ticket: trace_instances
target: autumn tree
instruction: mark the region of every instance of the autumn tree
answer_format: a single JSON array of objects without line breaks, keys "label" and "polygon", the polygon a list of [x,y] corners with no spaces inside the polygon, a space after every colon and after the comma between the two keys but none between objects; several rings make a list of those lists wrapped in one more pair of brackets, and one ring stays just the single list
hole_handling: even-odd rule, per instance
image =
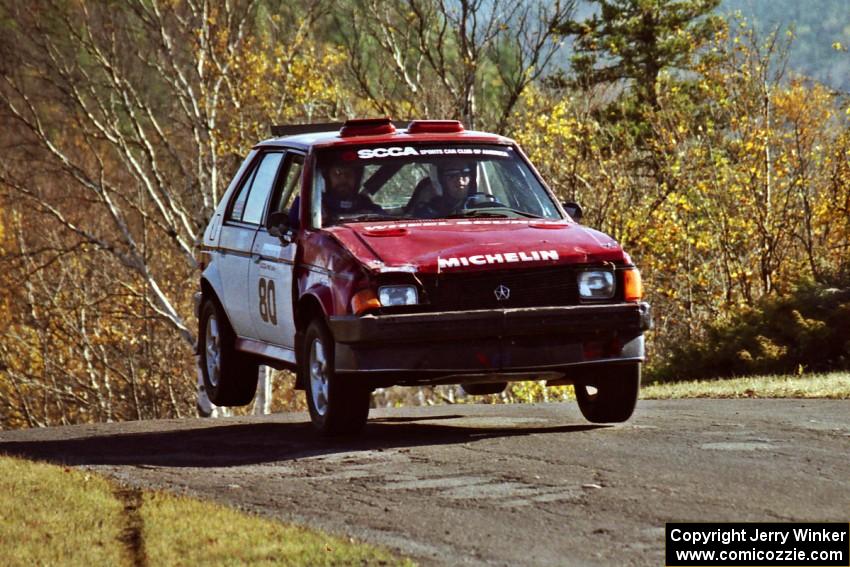
[{"label": "autumn tree", "polygon": [[[792,37],[778,29],[762,35],[744,21],[732,20],[704,48],[713,56],[696,61],[687,83],[662,73],[657,84],[658,110],[644,113],[647,129],[644,145],[630,144],[617,125],[596,110],[607,102],[587,98],[581,90],[548,90],[542,86],[529,91],[515,119],[522,126],[518,139],[562,198],[582,201],[588,225],[604,230],[623,242],[642,270],[656,325],[649,342],[652,356],[658,364],[674,345],[699,344],[709,323],[723,322],[735,313],[751,309],[768,295],[786,295],[806,281],[839,282],[833,275],[848,263],[850,240],[845,212],[848,204],[847,116],[840,100],[829,88],[788,72],[784,63]],[[647,154],[652,156],[665,184],[656,187],[636,166]],[[763,341],[760,356],[778,356],[782,349]]]},{"label": "autumn tree", "polygon": [[[3,0],[0,9],[0,211],[0,427],[181,416],[194,407],[192,293],[196,287],[195,245],[210,213],[247,148],[268,135],[269,122],[320,121],[354,115],[456,117],[473,126],[510,133],[518,139],[560,198],[585,204],[586,222],[621,241],[642,269],[656,324],[649,347],[655,363],[675,346],[706,340],[706,326],[754,309],[764,297],[783,297],[804,280],[839,286],[850,269],[850,132],[846,100],[830,89],[784,69],[790,36],[780,31],[758,34],[744,21],[720,22],[710,13],[716,1],[599,0],[597,13],[588,20],[568,22],[574,3],[423,0],[270,3],[260,0],[167,3],[155,0],[116,3]],[[576,75],[546,80],[566,33],[577,39]],[[753,333],[754,346],[740,357],[780,357],[784,347]],[[507,391],[501,400],[545,399],[546,390],[532,384]],[[409,401],[458,401],[452,390],[414,393]],[[391,405],[399,395],[383,391],[375,400]],[[816,322],[791,316],[793,325],[815,328]]]},{"label": "autumn tree", "polygon": [[511,113],[525,89],[544,74],[561,46],[562,36],[557,30],[573,12],[575,0],[512,2],[501,0],[405,0],[401,2],[385,2],[378,0],[350,0],[335,15],[334,26],[346,51],[349,72],[357,89],[368,102],[369,110],[396,117],[454,118],[463,121],[467,126],[506,131]]},{"label": "autumn tree", "polygon": [[[188,407],[192,381],[188,365],[194,341],[191,300],[197,277],[194,245],[246,149],[267,135],[270,122],[322,118],[338,112],[340,94],[333,70],[340,60],[336,50],[313,41],[309,32],[324,7],[316,1],[274,8],[258,1],[165,3],[137,0],[115,5],[92,2],[21,2],[9,0],[0,7],[0,19],[8,30],[3,39],[4,58],[0,70],[0,118],[15,134],[7,139],[0,162],[0,186],[21,216],[17,250],[17,267],[33,287],[33,299],[18,298],[22,337],[53,317],[49,327],[73,328],[86,313],[85,335],[63,348],[79,348],[95,338],[118,347],[107,359],[95,360],[98,349],[92,346],[90,372],[115,385],[134,372],[129,365],[165,357],[149,384],[179,376],[184,381],[175,398],[177,405]],[[48,363],[34,352],[17,370],[48,398],[57,392],[45,380],[76,381],[73,376]],[[24,346],[62,345],[48,333],[44,339],[4,343],[10,353]],[[99,304],[112,307],[95,317],[91,297],[99,291],[109,296]],[[176,405],[153,405],[149,415],[177,415]],[[85,419],[114,419],[131,414],[107,410]],[[175,342],[183,349],[161,348],[146,341]],[[30,306],[51,305],[54,300],[62,303],[32,314]],[[43,412],[45,424],[60,414]],[[168,399],[168,387],[159,394]]]},{"label": "autumn tree", "polygon": [[720,4],[720,0],[593,0],[599,9],[589,18],[582,21],[571,20],[559,27],[562,33],[575,36],[574,53],[572,60],[574,76],[569,79],[571,83],[586,89],[600,84],[623,83],[638,107],[659,108],[657,89],[660,74],[665,71],[690,71],[700,50],[714,36],[719,24],[719,18],[711,13]]}]

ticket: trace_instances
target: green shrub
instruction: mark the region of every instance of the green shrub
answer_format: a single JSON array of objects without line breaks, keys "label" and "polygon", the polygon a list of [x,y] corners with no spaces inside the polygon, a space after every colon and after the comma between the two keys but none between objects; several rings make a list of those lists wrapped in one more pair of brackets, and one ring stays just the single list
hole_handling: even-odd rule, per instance
[{"label": "green shrub", "polygon": [[666,363],[648,370],[649,380],[663,381],[738,376],[758,374],[776,374],[829,371],[850,369],[850,286],[836,288],[813,284],[802,284],[788,296],[766,298],[757,305],[733,315],[727,322],[710,325],[702,342],[676,345]]}]

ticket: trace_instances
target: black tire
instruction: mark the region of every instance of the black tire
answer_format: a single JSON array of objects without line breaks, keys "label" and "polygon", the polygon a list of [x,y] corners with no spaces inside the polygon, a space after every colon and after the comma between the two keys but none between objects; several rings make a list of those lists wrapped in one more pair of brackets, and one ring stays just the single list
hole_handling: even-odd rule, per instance
[{"label": "black tire", "polygon": [[640,386],[641,366],[638,362],[620,365],[614,365],[590,371],[587,377],[576,381],[575,392],[580,411],[587,420],[594,423],[605,423],[624,422],[630,418],[636,406]]},{"label": "black tire", "polygon": [[200,332],[199,342],[200,362],[205,388],[210,401],[219,406],[245,406],[253,400],[257,386],[259,366],[256,360],[249,355],[240,352],[235,349],[235,335],[223,310],[215,300],[209,298],[204,301],[201,309],[199,326]]},{"label": "black tire", "polygon": [[316,319],[309,325],[305,334],[298,372],[303,373],[301,380],[305,387],[305,394],[313,426],[321,435],[328,436],[357,434],[362,430],[368,418],[371,390],[351,380],[346,380],[335,373],[334,342],[329,331],[321,319]]}]

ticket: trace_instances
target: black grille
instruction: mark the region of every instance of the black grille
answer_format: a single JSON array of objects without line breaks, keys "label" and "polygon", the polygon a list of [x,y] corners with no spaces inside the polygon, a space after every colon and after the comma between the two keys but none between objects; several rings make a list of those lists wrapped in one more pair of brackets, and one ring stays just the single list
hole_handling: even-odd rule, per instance
[{"label": "black grille", "polygon": [[[445,273],[438,275],[430,275],[422,280],[425,285],[429,300],[433,309],[445,311],[496,308],[574,305],[578,303],[578,292],[575,271],[572,267],[561,267],[545,269],[488,271],[476,273]],[[509,290],[509,298],[501,301],[496,298],[496,291],[501,285]]]}]

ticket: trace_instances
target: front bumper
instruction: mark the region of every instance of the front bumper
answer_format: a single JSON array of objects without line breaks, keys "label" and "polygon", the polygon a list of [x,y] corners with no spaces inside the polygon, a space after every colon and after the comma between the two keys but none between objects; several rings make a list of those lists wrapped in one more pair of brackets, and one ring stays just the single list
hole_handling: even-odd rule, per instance
[{"label": "front bumper", "polygon": [[621,303],[610,305],[588,305],[406,314],[331,317],[329,323],[336,342],[336,367],[338,372],[385,374],[392,377],[387,383],[437,383],[448,375],[499,374],[521,376],[528,373],[543,372],[561,375],[570,367],[592,364],[642,361],[644,357],[643,332],[651,327],[648,303]]}]

